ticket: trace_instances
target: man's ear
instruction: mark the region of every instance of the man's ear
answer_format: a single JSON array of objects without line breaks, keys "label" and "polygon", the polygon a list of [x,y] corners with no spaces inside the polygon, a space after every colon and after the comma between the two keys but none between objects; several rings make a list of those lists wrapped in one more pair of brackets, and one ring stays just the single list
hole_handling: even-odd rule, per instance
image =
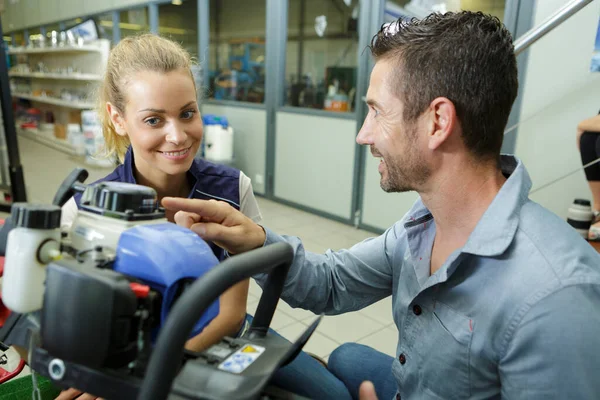
[{"label": "man's ear", "polygon": [[429,107],[430,111],[430,122],[429,126],[431,127],[428,146],[431,151],[436,149],[449,139],[455,128],[457,121],[456,110],[454,104],[448,99],[444,97],[438,97],[431,102]]},{"label": "man's ear", "polygon": [[117,134],[121,136],[126,136],[126,132],[124,120],[119,110],[108,101],[106,104],[106,109],[112,123]]}]

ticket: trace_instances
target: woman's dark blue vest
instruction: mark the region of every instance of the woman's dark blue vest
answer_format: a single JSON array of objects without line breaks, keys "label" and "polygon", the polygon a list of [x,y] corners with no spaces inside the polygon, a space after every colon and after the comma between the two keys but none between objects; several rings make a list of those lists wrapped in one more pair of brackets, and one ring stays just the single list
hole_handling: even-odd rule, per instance
[{"label": "woman's dark blue vest", "polygon": [[[207,200],[214,199],[227,202],[238,210],[240,209],[239,186],[240,171],[234,168],[209,162],[201,159],[195,159],[188,172],[193,183],[192,189],[188,197]],[[133,153],[131,147],[128,148],[123,164],[119,165],[112,173],[101,179],[95,182],[110,181],[136,183],[134,172],[134,166]],[[225,259],[225,252],[213,243],[208,243],[219,260]],[[78,207],[80,206],[81,194],[74,195]]]}]

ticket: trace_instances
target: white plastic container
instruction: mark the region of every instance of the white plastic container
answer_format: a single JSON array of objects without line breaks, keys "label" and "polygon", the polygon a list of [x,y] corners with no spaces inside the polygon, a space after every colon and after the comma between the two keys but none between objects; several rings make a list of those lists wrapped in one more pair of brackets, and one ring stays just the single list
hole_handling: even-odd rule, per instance
[{"label": "white plastic container", "polygon": [[[39,206],[23,203],[15,203],[12,207],[12,221],[15,227],[8,234],[2,286],[2,300],[7,307],[13,311],[20,313],[29,313],[42,308],[46,275],[46,264],[39,259],[41,254],[48,254],[48,250],[59,251],[61,235],[59,227],[60,223],[60,208],[56,206]],[[49,261],[44,256],[45,262]]]},{"label": "white plastic container", "polygon": [[204,140],[205,152],[204,156],[207,160],[219,162],[230,161],[233,159],[233,136],[234,132],[231,126],[224,128],[223,126],[216,124],[209,125],[205,125],[204,130]]}]

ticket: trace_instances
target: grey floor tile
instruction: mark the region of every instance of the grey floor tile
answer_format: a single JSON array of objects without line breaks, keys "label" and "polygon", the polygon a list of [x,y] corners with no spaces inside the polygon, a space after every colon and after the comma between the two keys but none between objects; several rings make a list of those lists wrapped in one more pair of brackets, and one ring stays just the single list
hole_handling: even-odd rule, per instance
[{"label": "grey floor tile", "polygon": [[306,250],[312,252],[312,253],[323,254],[331,247],[327,245],[326,240],[322,240],[315,241],[311,238],[309,239],[303,240],[303,244]]},{"label": "grey floor tile", "polygon": [[89,176],[86,182],[90,183],[110,173],[113,168],[100,168],[85,164],[82,159],[75,158],[36,142],[26,138],[18,136],[20,157],[24,173],[24,178],[29,202],[50,203],[52,200],[61,183],[74,168],[78,167],[82,167],[88,170]]},{"label": "grey floor tile", "polygon": [[[284,312],[278,307],[273,317],[270,327],[276,331],[297,322],[299,322],[291,316]],[[248,301],[247,306],[247,313],[252,316],[255,316],[259,301],[257,299],[252,301]]]},{"label": "grey floor tile", "polygon": [[322,245],[326,247],[335,251],[343,249],[348,249],[357,243],[357,242],[339,233],[340,232],[332,232],[327,234],[327,236],[323,236],[315,238],[311,238],[311,241],[316,241]]},{"label": "grey floor tile", "polygon": [[345,236],[353,243],[358,243],[368,238],[380,236],[378,233],[371,232],[359,229],[342,229],[339,233]]},{"label": "grey floor tile", "polygon": [[283,312],[298,321],[301,321],[309,323],[313,321],[317,317],[313,312],[299,308],[293,308],[284,301],[280,300],[278,304],[277,309]]},{"label": "grey floor tile", "polygon": [[[307,352],[313,353],[320,357],[327,357],[335,348],[339,346],[339,343],[326,336],[322,335],[317,331],[315,331],[305,346],[303,350]],[[290,341],[294,341],[306,330],[308,325],[306,325],[300,322],[297,322],[278,331],[278,333]]]},{"label": "grey floor tile", "polygon": [[392,310],[392,297],[390,296],[361,310],[358,312],[381,323],[385,325],[389,325],[394,323],[393,319]]},{"label": "grey floor tile", "polygon": [[340,343],[353,342],[364,338],[384,328],[384,324],[363,315],[357,312],[353,312],[335,316],[325,316],[317,329],[317,331]]},{"label": "grey floor tile", "polygon": [[247,314],[254,316],[259,302],[258,299],[252,299],[252,300],[249,298],[246,305],[246,310]]},{"label": "grey floor tile", "polygon": [[296,320],[284,313],[279,310],[276,310],[276,311],[271,322],[271,323],[270,327],[274,330],[279,332],[282,329],[288,326],[298,322]]},{"label": "grey floor tile", "polygon": [[253,295],[254,296],[258,299],[262,294],[262,288],[258,285],[254,279],[250,279],[249,290],[249,294]]},{"label": "grey floor tile", "polygon": [[387,327],[363,339],[357,342],[371,347],[385,354],[395,357],[396,353],[396,349],[398,342],[398,331],[395,326]]}]

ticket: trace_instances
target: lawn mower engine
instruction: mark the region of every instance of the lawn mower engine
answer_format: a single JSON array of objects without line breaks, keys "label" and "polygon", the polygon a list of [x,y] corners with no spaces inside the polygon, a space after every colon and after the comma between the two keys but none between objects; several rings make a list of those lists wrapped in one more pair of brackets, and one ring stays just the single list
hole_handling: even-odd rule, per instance
[{"label": "lawn mower engine", "polygon": [[[294,345],[267,332],[293,255],[289,245],[268,246],[230,259],[220,264],[208,244],[191,231],[166,221],[164,210],[158,207],[156,192],[149,187],[115,182],[102,182],[85,186],[86,171],[78,168],[63,182],[51,206],[20,203],[13,204],[11,216],[13,228],[8,234],[1,298],[9,309],[38,322],[30,330],[29,345],[31,368],[63,387],[72,387],[107,399],[201,399],[258,398],[268,393],[267,398],[299,398],[267,386],[275,370],[294,358],[317,326],[318,319]],[[229,338],[201,353],[184,352],[185,342],[202,331],[219,312],[218,296],[236,283],[262,272],[270,273],[252,325],[242,338]],[[69,233],[60,232],[61,206],[77,192],[82,193],[79,212]]]}]

